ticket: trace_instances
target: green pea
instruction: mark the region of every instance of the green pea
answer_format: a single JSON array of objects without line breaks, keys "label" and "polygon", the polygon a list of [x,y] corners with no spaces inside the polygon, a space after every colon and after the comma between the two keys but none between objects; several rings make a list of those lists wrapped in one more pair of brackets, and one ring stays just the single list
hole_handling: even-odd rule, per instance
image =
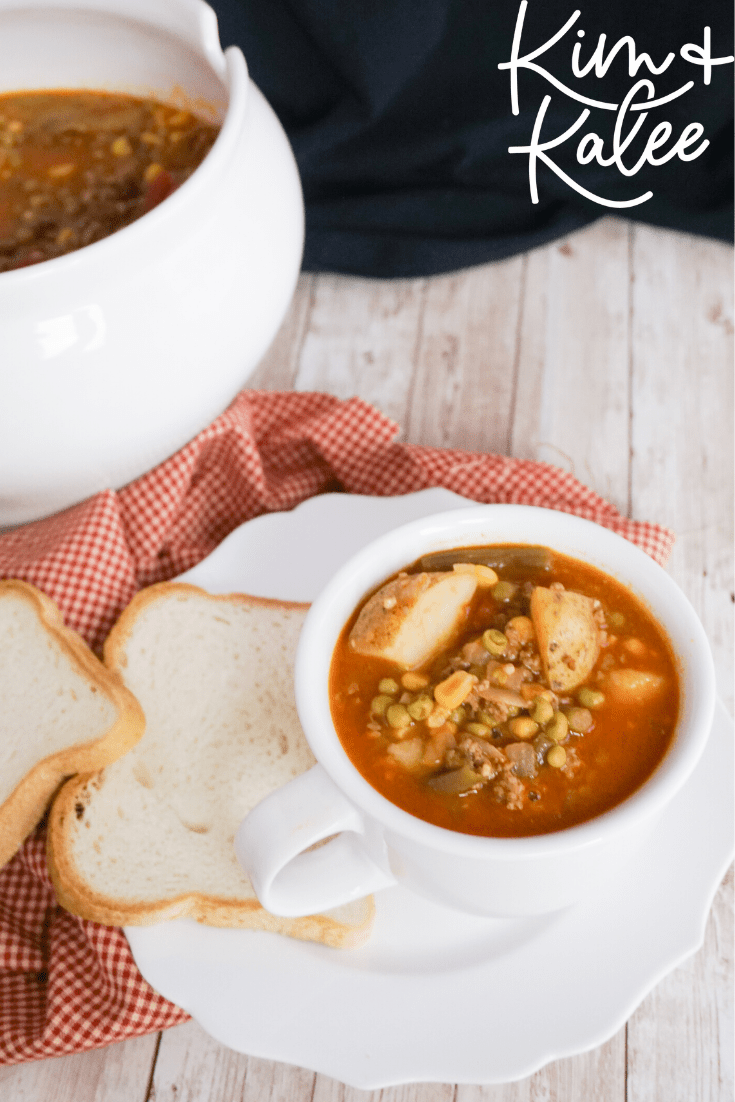
[{"label": "green pea", "polygon": [[389,705],[393,703],[392,697],[382,694],[372,698],[370,709],[372,714],[380,716],[384,716]]},{"label": "green pea", "polygon": [[393,678],[382,678],[378,685],[379,693],[394,695],[399,692],[399,685]]},{"label": "green pea", "polygon": [[549,765],[555,768],[560,768],[566,763],[566,751],[562,746],[556,745],[548,750],[546,759]]},{"label": "green pea", "polygon": [[510,601],[515,595],[519,587],[513,583],[506,581],[499,581],[491,590],[493,598],[497,601],[505,603]]},{"label": "green pea", "polygon": [[546,729],[547,735],[552,738],[555,742],[560,743],[567,737],[569,726],[567,718],[562,712],[556,712],[551,722]]},{"label": "green pea", "polygon": [[466,724],[463,730],[478,737],[487,738],[491,735],[491,728],[484,723],[476,722],[471,722]]},{"label": "green pea", "polygon": [[411,722],[411,717],[406,706],[402,704],[391,703],[386,710],[386,717],[390,726],[395,729],[400,729],[409,726]]},{"label": "green pea", "polygon": [[434,702],[428,695],[421,695],[405,706],[410,717],[417,721],[425,720],[432,713],[434,706]]},{"label": "green pea", "polygon": [[533,710],[531,714],[533,720],[537,723],[543,726],[552,720],[554,713],[553,707],[550,701],[542,696],[538,696]]}]

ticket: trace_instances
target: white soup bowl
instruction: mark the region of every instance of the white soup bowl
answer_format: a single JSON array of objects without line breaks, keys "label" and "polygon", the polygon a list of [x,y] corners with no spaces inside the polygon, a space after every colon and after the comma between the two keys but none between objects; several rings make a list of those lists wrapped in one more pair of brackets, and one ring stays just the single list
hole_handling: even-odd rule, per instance
[{"label": "white soup bowl", "polygon": [[[714,670],[710,649],[699,620],[686,598],[662,568],[632,543],[593,523],[560,512],[514,505],[478,505],[425,518],[405,525],[376,540],[349,561],[319,595],[307,615],[297,651],[295,682],[297,704],[302,725],[318,765],[263,800],[245,819],[236,836],[236,851],[266,909],[285,915],[313,913],[399,882],[432,899],[470,913],[503,917],[539,914],[571,905],[610,877],[629,857],[696,767],[709,735],[715,700]],[[342,630],[363,598],[389,577],[429,552],[490,544],[539,544],[594,566],[627,585],[651,611],[668,636],[676,658],[680,682],[680,712],[672,745],[651,778],[621,804],[585,823],[556,832],[532,837],[481,837],[453,831],[422,821],[391,803],[362,777],[341,745],[332,720],[328,684],[333,651]],[[335,834],[326,844],[309,848]]]}]

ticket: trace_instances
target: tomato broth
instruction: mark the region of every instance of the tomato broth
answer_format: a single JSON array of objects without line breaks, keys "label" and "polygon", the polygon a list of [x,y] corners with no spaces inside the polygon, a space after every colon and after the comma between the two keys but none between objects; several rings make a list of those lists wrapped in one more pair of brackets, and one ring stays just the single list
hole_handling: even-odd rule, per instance
[{"label": "tomato broth", "polygon": [[[548,833],[587,821],[624,801],[652,775],[671,745],[679,710],[679,688],[675,658],[666,635],[644,604],[624,585],[595,568],[543,547],[495,547],[463,549],[425,558],[402,571],[363,602],[346,625],[336,646],[330,672],[331,711],[337,732],[352,762],[371,785],[399,807],[438,826],[470,834],[509,837]],[[415,598],[403,597],[413,585],[426,593],[439,581],[450,587],[453,575],[474,573],[477,585],[471,598],[461,607],[446,641],[417,667],[384,654],[373,640],[386,638],[386,623],[366,641],[363,620],[395,616]],[[553,664],[562,652],[562,666]]]}]

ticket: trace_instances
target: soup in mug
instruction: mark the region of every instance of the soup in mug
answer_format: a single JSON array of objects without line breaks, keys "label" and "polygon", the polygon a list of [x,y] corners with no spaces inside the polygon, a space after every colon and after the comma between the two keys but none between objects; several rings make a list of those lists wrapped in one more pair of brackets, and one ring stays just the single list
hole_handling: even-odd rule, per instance
[{"label": "soup in mug", "polygon": [[187,110],[132,96],[90,91],[36,91],[0,95],[0,272],[16,269],[69,253],[107,236],[138,219],[171,194],[197,168],[217,138],[218,129]]},{"label": "soup in mug", "polygon": [[393,803],[421,819],[455,831],[486,836],[526,836],[553,832],[591,819],[625,800],[651,776],[671,745],[679,709],[679,689],[675,659],[667,637],[647,608],[629,589],[596,568],[539,546],[495,546],[429,554],[384,584],[358,608],[340,636],[330,669],[330,700],[335,729],[352,762],[369,783]]}]

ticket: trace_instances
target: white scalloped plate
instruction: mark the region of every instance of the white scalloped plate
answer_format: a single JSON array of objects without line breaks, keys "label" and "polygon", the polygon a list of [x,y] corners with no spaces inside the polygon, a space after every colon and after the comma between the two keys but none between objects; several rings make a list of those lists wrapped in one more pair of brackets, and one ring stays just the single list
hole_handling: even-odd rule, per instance
[{"label": "white scalloped plate", "polygon": [[[361,1089],[373,1089],[414,1081],[497,1083],[523,1078],[551,1060],[580,1053],[608,1041],[660,979],[701,946],[711,901],[733,854],[733,725],[723,706],[718,704],[711,737],[698,769],[666,813],[633,865],[592,899],[552,916],[516,921],[478,919],[430,903],[397,886],[376,897],[376,926],[367,946],[345,952],[262,932],[214,929],[186,920],[125,930],[137,963],[152,987],[188,1011],[210,1035],[236,1051],[310,1068]],[[429,490],[399,498],[372,498],[333,494],[310,499],[292,512],[262,516],[234,531],[213,554],[182,578],[219,593],[239,590],[291,600],[312,600],[337,568],[366,542],[405,521],[467,503],[444,490]]]}]

